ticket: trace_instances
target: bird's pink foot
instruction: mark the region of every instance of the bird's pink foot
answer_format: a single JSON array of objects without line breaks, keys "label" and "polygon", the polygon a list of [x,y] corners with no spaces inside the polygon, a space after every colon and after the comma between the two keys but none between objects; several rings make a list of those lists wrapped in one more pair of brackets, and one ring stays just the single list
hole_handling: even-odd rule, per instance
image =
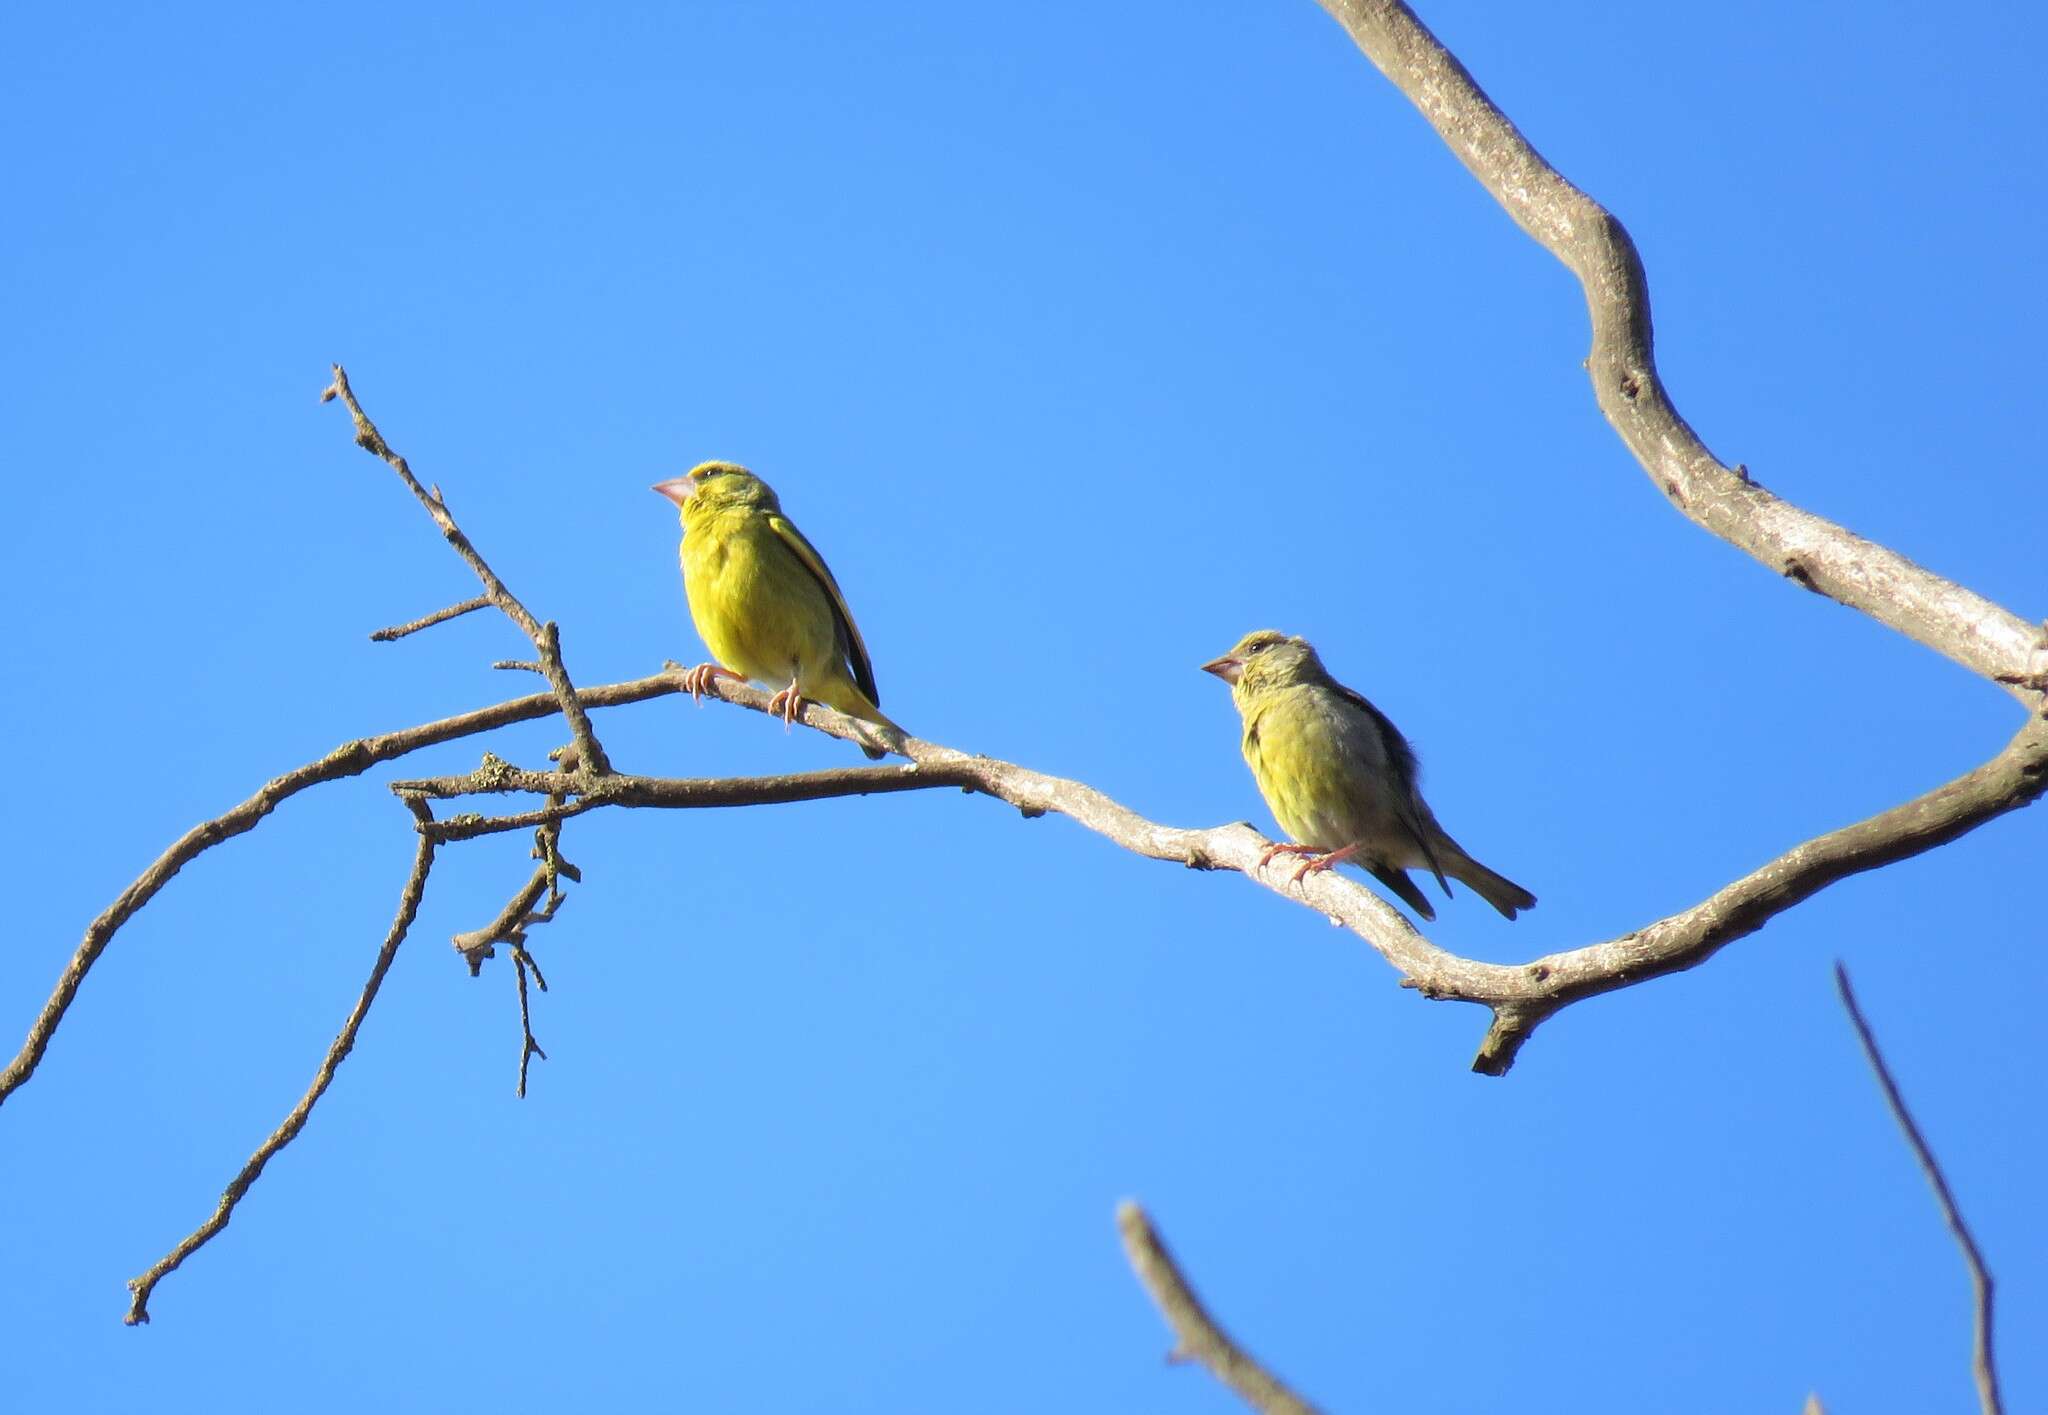
[{"label": "bird's pink foot", "polygon": [[1275,856],[1282,854],[1299,855],[1312,855],[1320,852],[1317,847],[1291,843],[1275,843],[1269,845],[1262,853],[1255,867],[1256,870],[1263,870]]},{"label": "bird's pink foot", "polygon": [[773,695],[768,705],[768,711],[772,714],[778,714],[782,717],[787,731],[802,712],[805,701],[798,692],[796,683],[793,679],[789,686]]},{"label": "bird's pink foot", "polygon": [[1293,872],[1289,882],[1299,884],[1306,875],[1327,870],[1355,855],[1359,847],[1355,844],[1324,854],[1319,858],[1306,861]]},{"label": "bird's pink foot", "polygon": [[745,676],[715,663],[706,661],[684,671],[681,681],[683,688],[690,693],[694,702],[701,702],[702,695],[711,691],[714,681],[721,677],[744,683]]}]

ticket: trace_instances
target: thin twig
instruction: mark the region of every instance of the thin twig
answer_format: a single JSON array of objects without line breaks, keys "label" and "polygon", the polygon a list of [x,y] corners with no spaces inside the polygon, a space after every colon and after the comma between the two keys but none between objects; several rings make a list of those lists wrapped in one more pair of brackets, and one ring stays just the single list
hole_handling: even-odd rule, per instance
[{"label": "thin twig", "polygon": [[445,538],[482,582],[487,599],[513,620],[535,645],[541,665],[587,768],[600,776],[610,770],[608,759],[596,737],[583,703],[579,699],[560,656],[558,631],[553,622],[539,623],[490,567],[455,522],[438,488],[430,491],[418,481],[404,458],[393,450],[356,400],[342,365],[332,364],[332,382],[321,396],[322,403],[339,397],[352,417],[356,443],[388,464],[431,516]]},{"label": "thin twig", "polygon": [[529,1060],[536,1055],[544,1061],[548,1055],[536,1042],[531,1027],[527,981],[527,974],[530,969],[536,984],[542,991],[546,991],[546,983],[537,965],[524,947],[516,944],[510,948],[515,975],[522,1033],[522,1046],[518,1069],[516,1096],[521,1099],[525,1098]]},{"label": "thin twig", "polygon": [[1838,992],[1890,1109],[1933,1190],[1942,1213],[1965,1258],[1974,1292],[1974,1329],[1972,1371],[1982,1415],[2001,1415],[2003,1408],[1997,1380],[1994,1350],[1994,1284],[1976,1241],[1962,1217],[1944,1173],[1908,1109],[1856,999],[1847,971],[1838,960],[1833,968]]},{"label": "thin twig", "polygon": [[[358,1031],[376,997],[398,949],[417,914],[436,849],[432,840],[422,835],[395,916],[359,998],[304,1095],[275,1131],[261,1144],[226,1189],[213,1215],[129,1285],[133,1297],[125,1321],[131,1325],[149,1322],[148,1302],[157,1284],[228,1225],[233,1212],[273,1156],[293,1141],[304,1127],[313,1108],[333,1080],[336,1070],[352,1049]],[[415,805],[415,814],[425,814],[424,803]]]},{"label": "thin twig", "polygon": [[[552,693],[530,695],[444,719],[352,741],[274,778],[234,808],[194,826],[158,856],[89,926],[30,1028],[18,1055],[0,1072],[0,1104],[34,1073],[85,978],[121,927],[192,860],[209,849],[254,828],[284,801],[314,785],[359,775],[377,765],[421,749],[516,723],[546,717],[560,709]],[[623,705],[680,692],[679,680],[673,672],[667,672],[583,691],[580,700],[594,708]]]},{"label": "thin twig", "polygon": [[547,807],[502,816],[456,815],[421,826],[443,844],[528,828],[546,827],[599,807],[689,809],[767,805],[931,789],[975,789],[979,780],[963,761],[929,769],[916,763],[835,768],[799,773],[733,778],[659,778],[616,773],[592,780],[573,773],[484,771],[469,776],[410,779],[391,783],[392,791],[435,799],[453,799],[483,793],[528,792],[550,796]]},{"label": "thin twig", "polygon": [[488,596],[479,596],[438,611],[405,624],[376,630],[369,637],[374,642],[392,641],[480,609],[490,607],[491,601]]},{"label": "thin twig", "polygon": [[[479,973],[483,961],[492,956],[493,945],[509,940],[519,931],[541,918],[551,918],[560,900],[552,900],[545,916],[534,913],[534,907],[548,888],[548,869],[543,865],[535,869],[528,880],[490,923],[478,929],[453,935],[450,941],[467,961],[472,977]],[[436,834],[436,843],[444,843]]]},{"label": "thin twig", "polygon": [[1118,1206],[1117,1221],[1126,1255],[1139,1280],[1161,1312],[1176,1341],[1168,1359],[1199,1361],[1261,1415],[1314,1415],[1314,1408],[1259,1364],[1220,1328],[1195,1294],[1141,1207],[1128,1199]]}]

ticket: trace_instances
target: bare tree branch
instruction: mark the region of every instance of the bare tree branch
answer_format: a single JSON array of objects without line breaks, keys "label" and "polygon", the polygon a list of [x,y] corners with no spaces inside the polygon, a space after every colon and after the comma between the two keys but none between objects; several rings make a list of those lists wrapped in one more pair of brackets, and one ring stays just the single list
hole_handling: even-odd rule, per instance
[{"label": "bare tree branch", "polygon": [[[1622,223],[1548,164],[1402,0],[1319,0],[1378,69],[1412,102],[1473,175],[1527,233],[1573,271],[1583,286],[1592,324],[1592,347],[1586,363],[1600,408],[1657,487],[1691,520],[1796,582],[1865,613],[2006,688],[2037,717],[2048,707],[2048,632],[1989,601],[1761,488],[1744,469],[1719,463],[1677,411],[1655,368],[1648,285],[1638,253]],[[1838,878],[1922,852],[2039,796],[2044,786],[2044,726],[2035,719],[1986,765],[1914,801],[1799,847],[1691,909],[1613,941],[1527,964],[1519,985],[1461,960],[1453,989],[1404,968],[1425,992],[1489,1003],[1496,1017],[1474,1065],[1480,1072],[1503,1073],[1534,1027],[1566,1002],[1692,965]]]},{"label": "bare tree branch", "polygon": [[[548,825],[602,806],[679,809],[765,805],[948,787],[973,791],[978,785],[975,774],[957,766],[928,770],[913,762],[879,766],[844,767],[810,772],[735,778],[658,778],[619,773],[593,779],[574,773],[481,770],[471,776],[427,778],[391,783],[395,792],[445,800],[482,793],[527,792],[551,796],[548,807],[504,816],[456,815],[422,827],[441,843],[451,843],[509,831]],[[562,797],[577,798],[562,805]]]},{"label": "bare tree branch", "polygon": [[587,769],[601,776],[611,768],[562,662],[556,624],[538,622],[482,558],[455,522],[437,486],[431,492],[416,479],[405,459],[393,450],[356,400],[342,365],[332,364],[332,382],[321,396],[322,403],[338,397],[352,416],[356,443],[391,466],[441,529],[443,536],[471,568],[485,588],[485,597],[526,633],[538,652],[540,663]]},{"label": "bare tree branch", "polygon": [[1974,1296],[1974,1330],[1972,1372],[1983,1415],[2002,1415],[2003,1408],[1997,1379],[1994,1352],[1994,1283],[1975,1240],[1961,1215],[1943,1171],[1906,1106],[1854,994],[1848,974],[1839,960],[1833,968],[1838,992],[1889,1107],[1932,1188],[1944,1218],[1962,1252],[1971,1277]]},{"label": "bare tree branch", "polygon": [[[358,1031],[378,993],[398,949],[417,914],[437,847],[432,839],[422,835],[394,919],[359,998],[305,1093],[284,1120],[256,1151],[229,1184],[213,1214],[154,1265],[129,1283],[133,1300],[124,1321],[131,1325],[149,1322],[148,1302],[157,1284],[228,1225],[233,1212],[273,1156],[293,1141],[304,1127],[313,1108],[333,1080],[336,1070],[352,1049]],[[409,803],[419,817],[426,814],[424,803]]]},{"label": "bare tree branch", "polygon": [[[1580,276],[1595,329],[1588,365],[1600,405],[1660,488],[1693,520],[1802,583],[1863,611],[2001,684],[2037,712],[2048,702],[2048,635],[2015,615],[1833,524],[1787,504],[1715,460],[1676,411],[1655,372],[1646,282],[1634,246],[1619,222],[1547,165],[1400,0],[1321,0],[1375,64],[1410,97],[1474,174],[1529,233]],[[2042,728],[2031,722],[1996,759],[1917,800],[1798,847],[1692,908],[1616,939],[1510,967],[1463,960],[1430,945],[1378,898],[1328,872],[1303,882],[1303,898],[1360,932],[1425,995],[1486,1004],[1496,1016],[1473,1066],[1503,1075],[1536,1025],[1571,1001],[1691,966],[1837,878],[1917,854],[2038,797],[2044,786]],[[92,923],[13,1062],[0,1075],[0,1104],[33,1072],[82,980],[118,928],[193,856],[254,824],[289,795],[423,745],[537,715],[528,699],[412,730],[423,740],[363,739],[273,781],[240,806],[187,832]],[[438,491],[425,489],[361,410],[339,365],[323,399],[340,397],[351,411],[358,443],[390,464],[485,585],[486,598],[518,623],[540,651],[538,663],[593,775],[611,769],[589,726],[586,708],[676,691],[666,675],[578,695],[568,681],[553,626],[536,623],[458,529]],[[975,757],[976,786],[1032,811],[1061,810],[1140,853],[1207,867],[1245,868],[1253,833],[1169,831],[1137,816],[1090,788]],[[593,804],[587,798],[495,824],[548,824]],[[964,755],[923,742],[910,755],[922,767],[950,766]],[[866,735],[830,725],[838,716],[814,706],[805,713],[811,725],[861,742]],[[717,695],[756,708],[751,691],[722,681]]]},{"label": "bare tree branch", "polygon": [[511,950],[517,993],[522,1033],[522,1047],[518,1067],[516,1098],[525,1098],[529,1061],[536,1056],[546,1061],[547,1053],[536,1043],[531,1026],[527,980],[529,970],[536,986],[544,993],[547,989],[544,976],[529,952],[521,944],[513,944]]},{"label": "bare tree branch", "polygon": [[[560,821],[542,821],[537,830],[533,855],[541,860],[528,880],[487,926],[452,936],[451,943],[465,958],[472,976],[478,975],[483,961],[493,956],[493,945],[499,942],[523,944],[525,929],[552,921],[565,897],[559,890],[560,877],[580,882],[581,870],[559,855]],[[563,801],[559,795],[549,794],[549,807],[559,807]],[[545,908],[535,909],[544,893],[547,897]]]},{"label": "bare tree branch", "polygon": [[[535,906],[548,888],[548,870],[544,865],[536,868],[528,880],[490,923],[478,929],[453,935],[451,941],[468,963],[473,977],[479,972],[482,962],[492,956],[495,943],[510,941],[513,936],[539,918],[534,912]],[[547,917],[552,917],[552,901]],[[441,843],[437,834],[435,843]]]},{"label": "bare tree branch", "polygon": [[492,605],[488,596],[479,596],[401,625],[384,628],[372,632],[369,637],[374,642],[392,641]]},{"label": "bare tree branch", "polygon": [[[589,711],[679,692],[679,670],[579,693],[564,666],[556,623],[535,620],[457,526],[438,487],[424,488],[361,408],[340,364],[323,396],[349,408],[357,443],[392,467],[483,585],[483,595],[371,636],[394,640],[488,605],[502,610],[532,642],[538,659],[492,665],[539,672],[551,691],[349,744],[273,780],[237,807],[186,832],[93,921],[13,1061],[0,1074],[0,1104],[34,1072],[86,975],[121,926],[197,854],[251,829],[288,797],[421,748],[560,712],[574,740],[554,772],[525,772],[489,755],[473,774],[394,783],[418,823],[417,860],[370,978],[305,1096],[231,1183],[212,1217],[133,1283],[129,1322],[144,1322],[155,1284],[223,1228],[272,1155],[296,1137],[348,1051],[416,912],[439,845],[532,827],[541,864],[486,927],[454,937],[474,973],[498,942],[510,946],[522,1034],[518,1094],[536,1054],[527,981],[547,989],[524,935],[560,907],[559,876],[578,877],[556,848],[563,819],[605,806],[695,809],[950,787],[1001,799],[1030,817],[1056,811],[1141,856],[1239,873],[1356,931],[1426,997],[1483,1004],[1494,1014],[1473,1069],[1504,1075],[1537,1025],[1570,1003],[1693,966],[1839,879],[1932,849],[2048,791],[2048,635],[2038,626],[1830,522],[1784,502],[1711,454],[1676,410],[1655,369],[1647,286],[1638,254],[1622,224],[1548,165],[1400,0],[1320,0],[1521,226],[1580,277],[1594,326],[1587,366],[1600,407],[1660,490],[1689,518],[1795,582],[1858,609],[2004,687],[2029,708],[2029,722],[1990,762],[1907,803],[1795,847],[1689,909],[1612,939],[1510,966],[1463,959],[1434,945],[1373,891],[1329,872],[1292,884],[1289,871],[1259,872],[1265,838],[1243,823],[1202,830],[1158,825],[1090,786],[910,737],[896,745],[908,762],[751,778],[659,778],[616,773],[595,734]],[[1140,1210],[1125,1204],[1118,1216],[1133,1263],[1190,1355],[1202,1360],[1262,1410],[1309,1409],[1235,1347],[1200,1307]],[[1978,1294],[1977,1376],[1986,1411],[1998,1410],[1991,1354],[1991,1281],[1943,1180],[1892,1084],[1840,972],[1843,1000],[1970,1263]],[[425,801],[512,792],[542,795],[544,807],[496,816],[469,813],[434,821]],[[873,737],[861,722],[810,703],[803,718],[814,729],[864,745]],[[765,713],[768,693],[720,679],[710,695]]]},{"label": "bare tree branch", "polygon": [[[1282,896],[1306,903],[1362,936],[1427,997],[1486,1005],[1496,1014],[1473,1069],[1504,1075],[1536,1025],[1571,1002],[1690,967],[1836,880],[1931,849],[2038,797],[2048,786],[2048,723],[2030,723],[1994,761],[1902,806],[1794,848],[1690,909],[1608,941],[1509,966],[1465,959],[1434,946],[1372,891],[1331,871],[1289,886],[1284,873],[1254,870],[1267,839],[1243,823],[1204,830],[1160,826],[1087,785],[909,737],[902,745],[913,762],[766,777],[717,780],[623,777],[610,797],[575,773],[495,773],[403,783],[408,791],[451,796],[502,790],[563,791],[579,785],[591,791],[563,804],[506,817],[455,816],[432,826],[440,843],[549,824],[599,805],[679,807],[735,806],[950,786],[996,796],[1031,816],[1057,811],[1140,855],[1204,869],[1237,869]],[[286,799],[314,785],[354,776],[413,751],[551,714],[558,704],[542,693],[348,743],[275,779],[233,809],[194,827],[163,853],[89,927],[15,1058],[0,1075],[0,1103],[33,1073],[88,971],[123,924],[198,854],[257,825]],[[680,691],[680,671],[670,664],[660,674],[584,690],[577,696],[590,709],[640,702]],[[866,738],[858,722],[813,702],[803,710],[806,725],[857,744]],[[536,892],[476,936],[457,936],[458,948],[479,950],[523,917],[540,894]],[[769,693],[720,679],[710,695],[765,714]]]},{"label": "bare tree branch", "polygon": [[1176,1343],[1168,1359],[1199,1361],[1261,1415],[1314,1415],[1314,1409],[1236,1344],[1213,1319],[1186,1280],[1142,1208],[1128,1199],[1118,1206],[1117,1221],[1127,1257],[1137,1277],[1163,1315]]},{"label": "bare tree branch", "polygon": [[[195,826],[170,846],[90,924],[16,1056],[0,1074],[0,1104],[33,1074],[82,982],[119,929],[189,862],[210,848],[254,828],[284,801],[312,786],[359,775],[377,765],[421,749],[520,722],[543,718],[560,709],[553,694],[536,694],[437,721],[351,741],[272,780],[231,810]],[[581,692],[580,701],[591,708],[621,705],[676,693],[681,687],[673,674],[666,672]]]},{"label": "bare tree branch", "polygon": [[[1244,823],[1208,829],[1171,828],[1149,820],[1088,785],[908,736],[898,745],[912,762],[755,778],[679,779],[615,775],[592,783],[564,773],[521,773],[498,762],[470,775],[394,782],[394,788],[441,799],[510,790],[572,797],[565,805],[501,816],[454,815],[430,826],[444,843],[533,826],[606,805],[684,809],[764,804],[953,786],[1004,800],[1030,816],[1058,812],[1139,855],[1200,868],[1237,870],[1279,895],[1315,908],[1360,935],[1426,997],[1485,1005],[1495,1014],[1473,1066],[1483,1074],[1504,1075],[1537,1025],[1568,1004],[1698,965],[1726,946],[1840,879],[1930,850],[2040,796],[2048,787],[2048,721],[2034,720],[1989,763],[1898,807],[1796,846],[1690,908],[1615,938],[1511,966],[1466,959],[1431,944],[1404,916],[1363,885],[1329,871],[1290,884],[1288,869],[1257,870],[1267,839]],[[805,709],[805,723],[848,741],[864,740],[858,722],[813,703]],[[767,713],[768,692],[720,679],[708,695]]]},{"label": "bare tree branch", "polygon": [[[545,977],[527,945],[527,930],[552,922],[566,896],[559,891],[562,877],[581,882],[581,871],[559,854],[560,821],[549,821],[537,828],[532,854],[541,861],[528,880],[487,927],[453,936],[452,943],[462,953],[473,977],[479,975],[483,962],[494,955],[494,945],[502,941],[510,946],[517,992],[522,1038],[515,1097],[525,1098],[529,1064],[532,1057],[548,1058],[533,1036],[527,981],[529,971],[537,988],[547,992]],[[551,755],[575,763],[574,747]],[[552,793],[547,798],[550,807],[561,807],[564,798]],[[544,894],[546,906],[535,908]],[[486,753],[487,763],[498,759]]]},{"label": "bare tree branch", "polygon": [[[2037,799],[2048,787],[2048,720],[2032,719],[1993,760],[1909,802],[1801,844],[1714,893],[1699,904],[1610,941],[1544,957],[1511,970],[1459,962],[1453,989],[1430,995],[1487,1003],[1496,1015],[1473,1066],[1483,1074],[1504,1074],[1537,1024],[1568,1003],[1696,966],[1728,944],[1761,928],[1769,920],[1839,880],[1923,853]],[[1437,982],[1417,976],[1414,985],[1428,992]]]},{"label": "bare tree branch", "polygon": [[1868,615],[2002,686],[2037,712],[2048,684],[2048,632],[2013,613],[1845,529],[1785,502],[1753,482],[1745,469],[1724,467],[1679,415],[1656,371],[1648,285],[1635,244],[1617,218],[1551,167],[1402,0],[1319,0],[1378,69],[1416,106],[1458,158],[1526,233],[1566,265],[1583,284],[1594,332],[1586,364],[1600,408],[1660,491],[1687,517],[1782,575]]}]

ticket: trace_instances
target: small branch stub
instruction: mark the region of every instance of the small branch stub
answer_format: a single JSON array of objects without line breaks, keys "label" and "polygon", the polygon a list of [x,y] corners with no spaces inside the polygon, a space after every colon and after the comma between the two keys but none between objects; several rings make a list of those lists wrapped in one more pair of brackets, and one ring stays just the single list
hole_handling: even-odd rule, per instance
[{"label": "small branch stub", "polygon": [[407,623],[377,630],[368,637],[374,642],[392,641],[490,606],[489,596],[479,596]]}]

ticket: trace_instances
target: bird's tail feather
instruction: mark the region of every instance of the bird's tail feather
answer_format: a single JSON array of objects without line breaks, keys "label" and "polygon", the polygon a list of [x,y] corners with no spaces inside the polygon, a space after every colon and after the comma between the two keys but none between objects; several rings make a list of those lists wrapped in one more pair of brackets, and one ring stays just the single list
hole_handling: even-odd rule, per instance
[{"label": "bird's tail feather", "polygon": [[[829,691],[819,694],[819,700],[841,712],[889,730],[900,736],[908,735],[902,727],[891,719],[856,685],[847,680],[831,684]],[[861,742],[862,751],[871,759],[878,759],[887,754],[883,748]]]},{"label": "bird's tail feather", "polygon": [[1453,877],[1468,885],[1507,919],[1514,920],[1518,911],[1533,908],[1537,899],[1531,892],[1481,864],[1460,849],[1454,848],[1443,857],[1444,869]]}]

